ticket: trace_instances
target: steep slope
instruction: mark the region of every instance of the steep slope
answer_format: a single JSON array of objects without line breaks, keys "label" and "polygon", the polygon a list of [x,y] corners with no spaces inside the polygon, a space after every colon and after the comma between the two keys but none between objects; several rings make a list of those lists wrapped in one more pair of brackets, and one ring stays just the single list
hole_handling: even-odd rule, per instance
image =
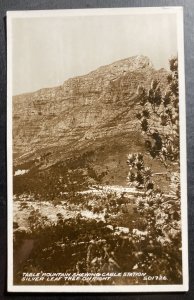
[{"label": "steep slope", "polygon": [[42,89],[36,92],[13,97],[13,139],[14,161],[15,166],[33,159],[40,159],[48,155],[47,165],[50,165],[68,157],[74,153],[80,153],[91,149],[94,150],[108,143],[112,146],[114,153],[114,145],[121,145],[125,148],[124,153],[130,146],[135,147],[138,143],[141,145],[140,137],[136,127],[136,120],[134,116],[136,107],[137,93],[136,95],[138,85],[143,85],[148,87],[153,79],[159,79],[161,84],[165,84],[167,72],[163,69],[156,71],[147,57],[141,56],[136,56],[121,60],[107,66],[103,66],[92,72],[86,75],[68,79],[63,85],[54,88]]}]

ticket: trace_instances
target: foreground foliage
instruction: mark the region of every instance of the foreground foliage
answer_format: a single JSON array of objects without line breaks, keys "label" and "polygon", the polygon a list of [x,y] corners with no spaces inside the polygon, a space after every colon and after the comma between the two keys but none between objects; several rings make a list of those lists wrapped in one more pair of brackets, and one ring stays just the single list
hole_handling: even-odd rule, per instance
[{"label": "foreground foliage", "polygon": [[141,222],[144,229],[147,233],[145,240],[144,250],[140,259],[141,264],[156,274],[160,269],[166,274],[168,274],[168,278],[176,278],[181,281],[182,275],[182,262],[181,227],[180,193],[179,144],[179,100],[178,77],[178,59],[173,57],[170,61],[170,68],[171,72],[167,78],[168,85],[166,91],[162,92],[159,82],[155,81],[151,82],[151,87],[147,90],[143,87],[139,87],[139,111],[136,116],[140,123],[140,127],[145,138],[145,144],[148,154],[154,159],[158,159],[163,163],[166,168],[166,173],[162,176],[166,176],[169,182],[169,188],[170,192],[167,196],[158,185],[154,181],[154,176],[157,176],[150,167],[147,167],[144,162],[145,155],[141,153],[130,154],[128,157],[129,172],[128,177],[129,185],[134,186],[141,191],[141,195],[136,199],[136,208],[141,217]]}]

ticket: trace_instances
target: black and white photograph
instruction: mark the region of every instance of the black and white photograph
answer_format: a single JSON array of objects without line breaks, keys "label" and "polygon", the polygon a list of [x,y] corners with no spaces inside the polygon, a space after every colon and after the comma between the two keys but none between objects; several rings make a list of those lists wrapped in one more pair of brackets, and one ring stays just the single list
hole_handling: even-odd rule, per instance
[{"label": "black and white photograph", "polygon": [[8,67],[7,102],[8,218],[8,291],[12,292],[127,292],[188,291],[187,203],[185,98],[183,16],[183,7],[131,8],[16,11],[7,11],[7,51]]}]

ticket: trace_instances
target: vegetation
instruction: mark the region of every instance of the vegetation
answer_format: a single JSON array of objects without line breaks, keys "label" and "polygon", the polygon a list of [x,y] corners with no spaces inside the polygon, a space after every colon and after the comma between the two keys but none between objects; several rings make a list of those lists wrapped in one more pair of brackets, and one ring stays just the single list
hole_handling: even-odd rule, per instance
[{"label": "vegetation", "polygon": [[65,193],[68,193],[68,198],[73,198],[76,192],[86,189],[91,185],[97,183],[101,183],[102,178],[107,174],[108,170],[100,172],[97,172],[93,166],[92,159],[94,154],[93,151],[83,153],[81,156],[74,156],[68,159],[63,162],[59,162],[52,166],[47,168],[42,168],[42,164],[40,161],[37,165],[37,160],[31,163],[31,168],[29,172],[23,176],[14,176],[14,194],[19,196],[24,193],[31,195],[36,199],[41,200],[39,201],[46,200],[53,201],[64,198]]},{"label": "vegetation", "polygon": [[[181,281],[182,276],[181,251],[181,225],[180,202],[179,154],[179,139],[178,90],[178,65],[177,58],[170,59],[170,67],[171,73],[168,77],[168,89],[163,94],[160,88],[159,82],[153,81],[150,88],[147,92],[143,87],[139,87],[139,102],[142,107],[136,116],[140,122],[142,133],[145,137],[145,143],[147,151],[153,159],[160,159],[166,167],[166,174],[170,183],[171,193],[167,195],[154,183],[154,176],[156,176],[150,168],[145,166],[144,159],[144,155],[140,153],[132,154],[128,156],[128,163],[130,171],[128,176],[129,184],[143,191],[136,201],[136,207],[137,211],[141,216],[141,226],[147,233],[144,243],[144,250],[140,259],[140,267],[143,266],[147,269],[151,270],[152,274],[157,274],[161,269],[167,276],[169,281]],[[172,164],[174,170],[172,173]]]},{"label": "vegetation", "polygon": [[[168,85],[166,91],[162,91],[159,82],[153,81],[149,90],[141,86],[138,89],[138,111],[137,116],[145,143],[145,151],[129,154],[127,161],[129,171],[127,180],[129,185],[133,189],[131,193],[100,190],[103,179],[107,174],[109,170],[97,171],[94,166],[95,151],[83,153],[80,157],[76,156],[44,169],[42,161],[46,158],[31,163],[29,172],[14,178],[14,192],[20,212],[24,212],[26,219],[26,227],[22,228],[18,222],[14,221],[14,279],[16,284],[37,284],[36,282],[21,282],[22,272],[61,272],[65,273],[110,272],[143,272],[148,275],[166,278],[165,280],[146,280],[142,277],[128,277],[120,279],[112,277],[109,282],[93,281],[94,284],[177,284],[182,282],[181,259],[181,226],[180,203],[179,152],[178,81],[178,69],[177,58],[173,58],[170,62],[170,73],[167,79]],[[164,177],[170,188],[168,194],[163,190],[158,177]],[[163,171],[159,174],[153,170],[153,165],[157,160],[163,166]],[[43,205],[53,210],[54,218],[50,219],[50,213],[44,214]],[[74,282],[68,280],[52,284],[74,284]],[[79,280],[76,284],[90,284],[90,282]],[[45,281],[38,284],[50,284]],[[93,190],[87,191],[93,186]],[[147,164],[151,161],[152,165]]]},{"label": "vegetation", "polygon": [[177,58],[172,58],[170,61],[170,67],[171,73],[167,76],[168,87],[164,93],[161,92],[160,83],[156,80],[152,81],[150,89],[147,91],[144,87],[140,86],[138,90],[139,96],[139,101],[140,109],[136,116],[139,119],[142,131],[145,136],[145,145],[148,151],[152,158],[157,158],[161,159],[164,163],[168,163],[173,161],[178,163],[179,157],[179,102],[178,79],[178,62]]}]

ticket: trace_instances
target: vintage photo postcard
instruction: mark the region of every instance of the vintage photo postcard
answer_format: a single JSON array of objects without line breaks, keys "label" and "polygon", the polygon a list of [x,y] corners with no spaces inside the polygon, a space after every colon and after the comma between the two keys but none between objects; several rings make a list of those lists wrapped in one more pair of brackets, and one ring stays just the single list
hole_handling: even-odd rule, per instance
[{"label": "vintage photo postcard", "polygon": [[8,291],[21,292],[139,292],[188,291],[187,202],[185,100],[183,34],[183,9],[179,7],[127,8],[7,12],[8,79],[7,118],[8,225]]}]

